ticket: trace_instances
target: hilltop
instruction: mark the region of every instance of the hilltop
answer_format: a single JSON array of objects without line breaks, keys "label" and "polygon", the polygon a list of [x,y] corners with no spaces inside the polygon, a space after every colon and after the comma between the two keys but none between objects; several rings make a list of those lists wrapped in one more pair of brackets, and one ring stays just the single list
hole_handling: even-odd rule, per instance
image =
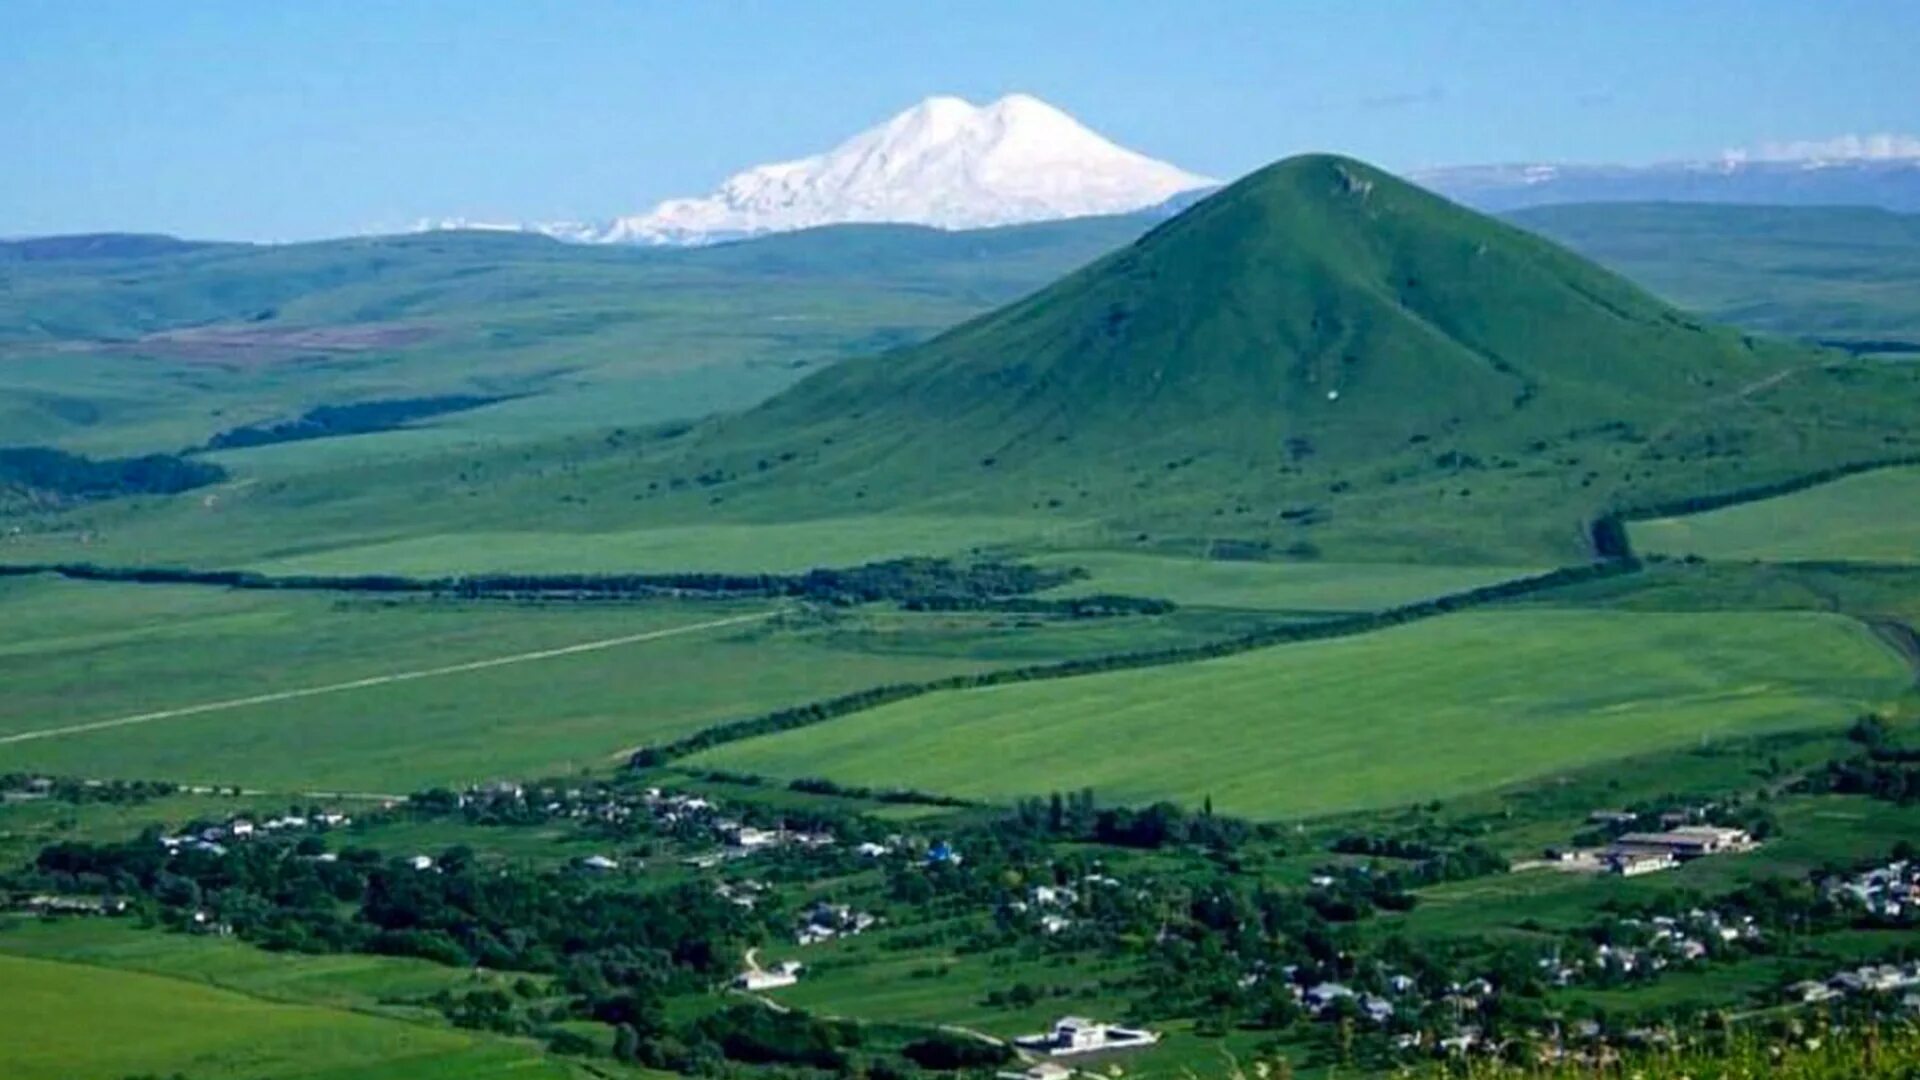
[{"label": "hilltop", "polygon": [[1336,504],[1370,503],[1364,514],[1394,513],[1398,520],[1370,535],[1454,533],[1481,508],[1518,496],[1554,519],[1512,522],[1509,533],[1548,532],[1561,555],[1577,547],[1580,520],[1608,502],[1792,469],[1833,452],[1869,454],[1908,437],[1891,422],[1883,433],[1864,413],[1814,431],[1815,417],[1786,404],[1842,393],[1839,384],[1882,374],[1834,370],[1842,357],[1705,324],[1551,242],[1465,209],[1365,164],[1330,155],[1287,159],[1232,185],[1132,244],[1025,299],[918,346],[825,369],[746,414],[710,423],[685,450],[702,476],[740,477],[738,496],[845,509],[923,502],[979,510],[1034,509],[1270,541],[1339,515]]}]

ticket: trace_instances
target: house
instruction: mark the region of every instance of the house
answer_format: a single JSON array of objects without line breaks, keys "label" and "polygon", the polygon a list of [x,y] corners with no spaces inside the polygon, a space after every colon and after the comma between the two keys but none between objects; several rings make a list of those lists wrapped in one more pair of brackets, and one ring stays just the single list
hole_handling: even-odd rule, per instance
[{"label": "house", "polygon": [[778,833],[749,826],[741,826],[733,834],[733,844],[739,848],[751,850],[771,846],[780,840]]},{"label": "house", "polygon": [[599,854],[595,854],[586,857],[579,862],[583,869],[596,872],[609,872],[618,869],[619,863],[615,860]]},{"label": "house", "polygon": [[1056,1022],[1052,1031],[1045,1034],[1016,1037],[1014,1043],[1021,1048],[1054,1056],[1059,1056],[1134,1049],[1156,1044],[1161,1038],[1159,1033],[1104,1024],[1077,1017],[1065,1017]]},{"label": "house", "polygon": [[797,974],[778,971],[755,970],[743,973],[736,978],[736,986],[747,991],[763,991],[795,985],[798,980]]},{"label": "house", "polygon": [[1384,998],[1369,994],[1360,996],[1359,1001],[1361,1012],[1373,1023],[1383,1025],[1389,1022],[1395,1014],[1395,1006]]},{"label": "house", "polygon": [[1788,986],[1787,991],[1791,998],[1803,1003],[1812,1004],[1828,1001],[1840,996],[1839,991],[1823,983],[1807,980]]},{"label": "house", "polygon": [[1077,901],[1077,893],[1072,888],[1061,886],[1038,885],[1032,891],[1033,903],[1043,906],[1069,906]]},{"label": "house", "polygon": [[736,977],[734,986],[749,991],[758,991],[782,988],[796,984],[803,967],[798,961],[784,961],[772,970],[754,967]]},{"label": "house", "polygon": [[870,859],[883,857],[889,853],[889,849],[884,845],[872,842],[863,842],[857,846],[856,852],[860,857]]},{"label": "house", "polygon": [[418,854],[407,860],[407,866],[416,871],[427,871],[434,868],[435,862],[432,857],[422,854]]},{"label": "house", "polygon": [[1345,985],[1336,983],[1320,983],[1306,990],[1303,1000],[1312,1011],[1319,1012],[1332,1006],[1338,1000],[1356,997],[1355,991]]},{"label": "house", "polygon": [[1602,857],[1609,872],[1629,877],[1671,869],[1678,866],[1678,861],[1670,852],[1657,850],[1640,850],[1623,848],[1609,851]]},{"label": "house", "polygon": [[1073,925],[1071,919],[1055,914],[1048,914],[1041,918],[1040,925],[1043,932],[1049,935],[1057,934]]},{"label": "house", "polygon": [[961,855],[953,848],[949,842],[943,840],[936,843],[927,851],[926,860],[929,865],[958,865],[963,861]]}]

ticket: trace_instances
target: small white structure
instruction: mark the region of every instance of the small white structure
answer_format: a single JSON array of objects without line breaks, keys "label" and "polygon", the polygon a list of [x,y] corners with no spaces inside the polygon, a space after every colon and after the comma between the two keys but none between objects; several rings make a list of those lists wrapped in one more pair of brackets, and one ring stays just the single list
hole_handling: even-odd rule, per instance
[{"label": "small white structure", "polygon": [[798,961],[784,961],[772,970],[753,967],[735,978],[736,987],[750,991],[758,991],[776,989],[794,985],[798,982],[802,966]]},{"label": "small white structure", "polygon": [[1160,1033],[1098,1023],[1084,1018],[1066,1017],[1056,1022],[1052,1031],[1046,1034],[1017,1037],[1014,1041],[1021,1048],[1054,1056],[1063,1056],[1135,1049],[1153,1045],[1160,1041]]},{"label": "small white structure", "polygon": [[410,858],[407,862],[414,871],[427,871],[434,868],[435,863],[433,858],[424,854],[419,854]]},{"label": "small white structure", "polygon": [[1671,852],[1648,850],[1615,850],[1607,853],[1604,859],[1606,867],[1613,873],[1630,877],[1672,869],[1678,866],[1678,862]]},{"label": "small white structure", "polygon": [[598,854],[594,854],[581,860],[581,866],[585,869],[597,872],[610,872],[618,869],[619,863],[614,859]]}]

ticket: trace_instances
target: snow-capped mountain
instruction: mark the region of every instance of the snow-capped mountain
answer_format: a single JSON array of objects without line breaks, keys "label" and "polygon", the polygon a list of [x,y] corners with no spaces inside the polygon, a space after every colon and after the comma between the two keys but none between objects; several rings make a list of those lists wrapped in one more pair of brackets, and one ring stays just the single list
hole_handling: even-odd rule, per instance
[{"label": "snow-capped mountain", "polygon": [[952,96],[935,96],[820,155],[753,167],[730,177],[710,196],[667,200],[648,212],[601,224],[551,223],[530,227],[563,240],[598,243],[697,244],[830,224],[857,222],[894,222],[963,229],[1135,211],[1163,203],[1178,194],[1216,182],[1111,143],[1060,110],[1030,95],[1012,94],[982,107]]},{"label": "snow-capped mountain", "polygon": [[1807,205],[1811,204],[1870,205],[1903,212],[1920,212],[1920,138],[1884,134],[1773,144],[1726,151],[1718,158],[1635,166],[1623,165],[1519,164],[1442,168],[1412,173],[1414,181],[1476,208],[1495,212],[1549,204],[1597,201],[1670,201]]}]

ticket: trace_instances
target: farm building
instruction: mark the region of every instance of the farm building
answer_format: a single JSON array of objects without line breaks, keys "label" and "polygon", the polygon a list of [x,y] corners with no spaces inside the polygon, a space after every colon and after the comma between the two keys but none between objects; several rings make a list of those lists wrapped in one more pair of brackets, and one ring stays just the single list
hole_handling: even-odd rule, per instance
[{"label": "farm building", "polygon": [[770,990],[795,985],[798,981],[802,966],[798,961],[785,961],[772,970],[754,967],[736,977],[735,986],[741,989],[752,991]]},{"label": "farm building", "polygon": [[1675,857],[1682,859],[1749,850],[1755,846],[1752,836],[1744,829],[1710,826],[1681,826],[1660,832],[1623,834],[1614,843],[1619,848],[1664,849]]},{"label": "farm building", "polygon": [[1045,1034],[1018,1037],[1013,1041],[1021,1048],[1054,1056],[1061,1056],[1141,1048],[1155,1044],[1161,1039],[1158,1033],[1103,1024],[1079,1017],[1066,1017],[1056,1022],[1053,1030]]},{"label": "farm building", "polygon": [[1636,876],[1675,868],[1679,863],[1670,852],[1662,850],[1642,850],[1619,848],[1605,853],[1604,862],[1610,872],[1624,876]]}]

